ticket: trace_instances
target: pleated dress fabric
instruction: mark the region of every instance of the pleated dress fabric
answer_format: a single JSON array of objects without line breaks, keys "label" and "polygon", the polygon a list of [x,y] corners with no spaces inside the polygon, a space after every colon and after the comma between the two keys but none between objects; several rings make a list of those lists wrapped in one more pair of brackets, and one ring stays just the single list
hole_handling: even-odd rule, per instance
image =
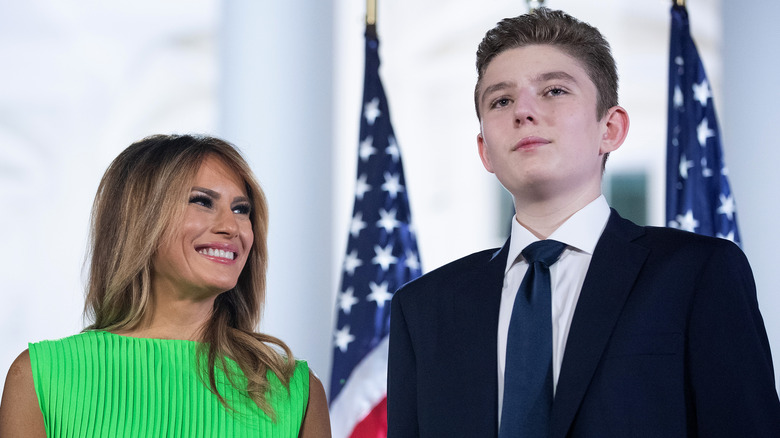
[{"label": "pleated dress fabric", "polygon": [[[271,386],[267,398],[275,413],[275,421],[230,384],[225,373],[217,368],[216,374],[219,391],[233,409],[229,411],[201,381],[196,364],[197,341],[169,340],[126,337],[102,331],[91,331],[54,341],[31,343],[29,347],[34,382],[48,437],[65,438],[109,437],[113,438],[130,437],[297,437],[308,400],[309,386],[308,364],[298,360],[288,391],[272,372],[267,372]],[[242,383],[246,381],[235,362],[229,361],[228,365]]]}]

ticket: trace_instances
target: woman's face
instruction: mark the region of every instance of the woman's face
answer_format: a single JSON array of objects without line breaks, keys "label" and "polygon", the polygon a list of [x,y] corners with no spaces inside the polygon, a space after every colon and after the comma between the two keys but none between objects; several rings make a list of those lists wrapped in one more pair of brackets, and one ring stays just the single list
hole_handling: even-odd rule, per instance
[{"label": "woman's face", "polygon": [[154,293],[167,292],[172,293],[174,298],[184,298],[197,300],[211,298],[234,287],[245,265],[254,240],[252,225],[250,219],[251,204],[242,179],[217,157],[206,157],[192,183],[185,213],[181,222],[175,225],[171,239],[162,243],[152,261],[152,285]]}]

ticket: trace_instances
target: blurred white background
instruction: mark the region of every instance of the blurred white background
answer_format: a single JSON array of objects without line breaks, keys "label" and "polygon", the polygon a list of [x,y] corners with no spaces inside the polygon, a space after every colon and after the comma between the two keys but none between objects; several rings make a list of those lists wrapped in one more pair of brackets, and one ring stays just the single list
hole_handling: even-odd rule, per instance
[{"label": "blurred white background", "polygon": [[[0,386],[11,362],[30,342],[67,336],[83,329],[84,257],[90,205],[99,180],[110,161],[129,144],[152,133],[205,133],[221,136],[242,149],[267,192],[271,211],[269,294],[262,329],[287,341],[299,357],[306,358],[328,385],[335,297],[352,208],[363,70],[364,1],[156,0],[29,0],[24,2],[0,1],[0,222],[5,250],[0,251]],[[528,11],[523,0],[380,0],[378,15],[382,75],[401,152],[425,272],[465,254],[503,243],[508,216],[501,206],[505,196],[492,175],[484,171],[476,153],[477,121],[473,110],[474,52],[485,31],[502,18]],[[771,1],[733,2],[688,0],[692,31],[713,88],[745,250],[754,268],[761,307],[774,350],[776,369],[780,366],[780,273],[773,264],[780,241],[772,219],[780,215],[776,192],[780,179],[775,169],[780,160],[773,129],[780,114],[780,91],[770,85],[780,66],[774,50],[780,43],[780,33],[771,18],[780,16],[780,4]],[[645,174],[648,224],[663,225],[666,109],[670,0],[547,0],[546,6],[566,11],[598,27],[611,42],[621,77],[621,103],[632,117],[628,141],[610,159],[607,174]]]}]

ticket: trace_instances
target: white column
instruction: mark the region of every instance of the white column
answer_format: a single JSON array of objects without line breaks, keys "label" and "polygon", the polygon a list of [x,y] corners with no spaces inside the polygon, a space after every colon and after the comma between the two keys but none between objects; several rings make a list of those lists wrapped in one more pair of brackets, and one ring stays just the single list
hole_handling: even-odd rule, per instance
[{"label": "white column", "polygon": [[780,305],[780,271],[777,266],[780,237],[778,222],[780,215],[780,172],[776,171],[780,163],[780,142],[776,129],[780,108],[780,88],[774,86],[780,67],[780,61],[776,55],[776,49],[780,44],[780,30],[776,25],[776,19],[780,14],[780,3],[770,0],[761,0],[757,2],[723,2],[725,101],[723,106],[724,152],[730,179],[737,204],[737,211],[743,246],[752,266],[758,290],[758,299],[773,351],[776,381],[780,383],[780,319],[776,316]]},{"label": "white column", "polygon": [[220,135],[237,145],[244,153],[262,185],[268,199],[270,213],[268,291],[261,331],[281,337],[292,349],[296,356],[307,360],[326,385],[330,367],[331,348],[333,277],[331,259],[333,240],[331,231],[332,189],[332,4],[328,1],[288,0],[284,1],[226,0],[222,8],[221,57]]}]

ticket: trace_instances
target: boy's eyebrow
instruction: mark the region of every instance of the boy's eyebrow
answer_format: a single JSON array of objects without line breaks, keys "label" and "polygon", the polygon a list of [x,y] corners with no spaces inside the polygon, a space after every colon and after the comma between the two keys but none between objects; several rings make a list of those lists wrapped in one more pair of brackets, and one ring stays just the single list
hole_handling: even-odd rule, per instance
[{"label": "boy's eyebrow", "polygon": [[577,83],[576,79],[571,75],[563,71],[553,71],[551,72],[547,72],[539,74],[535,79],[534,77],[534,82],[543,82],[551,80],[560,80],[569,81],[575,83]]},{"label": "boy's eyebrow", "polygon": [[484,99],[490,94],[494,93],[494,92],[506,89],[515,87],[516,86],[515,82],[511,81],[503,81],[498,83],[490,85],[491,86],[486,87],[484,91],[482,92],[482,96],[480,100],[484,103]]},{"label": "boy's eyebrow", "polygon": [[[552,71],[550,72],[545,72],[538,75],[532,79],[533,82],[538,83],[556,80],[568,81],[576,84],[577,82],[575,78],[570,74],[563,71]],[[503,81],[486,87],[482,94],[481,100],[484,105],[484,100],[489,94],[510,88],[515,87],[516,83],[513,81]]]}]

